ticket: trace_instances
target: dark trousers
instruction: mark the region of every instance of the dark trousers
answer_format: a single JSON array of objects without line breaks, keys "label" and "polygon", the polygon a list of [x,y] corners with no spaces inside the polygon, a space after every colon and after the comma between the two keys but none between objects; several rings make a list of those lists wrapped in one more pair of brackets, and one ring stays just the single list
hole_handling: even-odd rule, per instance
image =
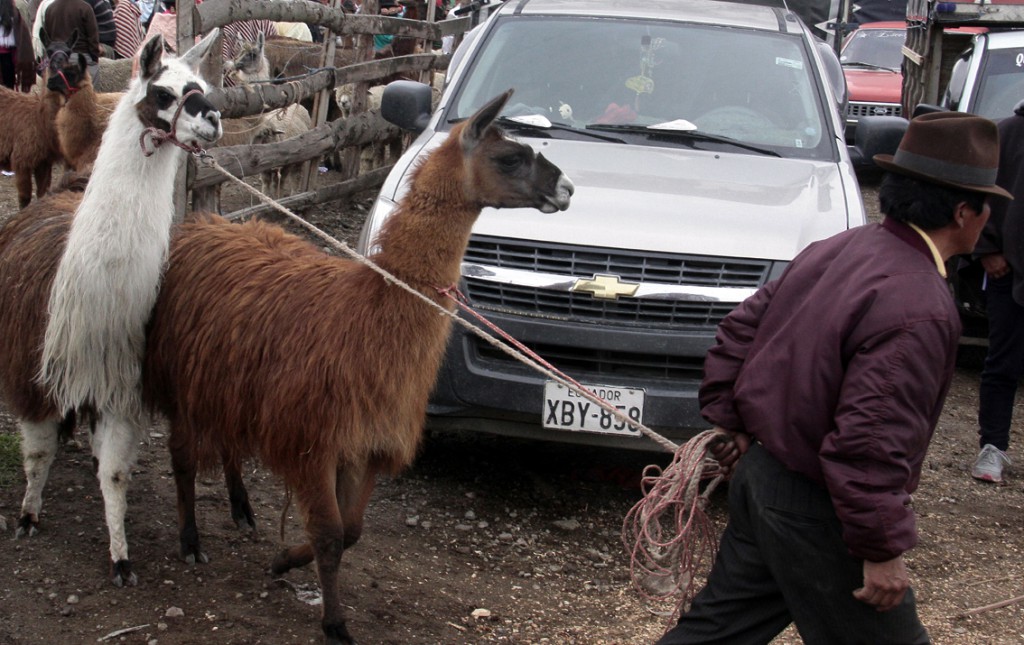
[{"label": "dark trousers", "polygon": [[0,81],[4,87],[11,89],[15,89],[15,54],[12,50],[11,52],[0,52]]},{"label": "dark trousers", "polygon": [[729,487],[729,520],[707,583],[677,625],[660,639],[657,645],[708,644],[735,645],[767,644],[793,621],[807,645],[871,644],[929,644],[929,636],[918,618],[913,593],[909,590],[900,606],[888,612],[879,612],[851,596],[863,583],[863,561],[849,555],[841,536],[841,528],[826,490],[802,476],[786,469],[757,443],[742,458]]},{"label": "dark trousers", "polygon": [[986,290],[986,301],[989,330],[989,345],[980,381],[979,402],[979,448],[989,443],[1004,451],[1008,450],[1014,401],[1019,381],[1024,372],[1024,308],[1013,299],[1011,292],[1013,278],[1011,274],[998,279],[988,279]]}]

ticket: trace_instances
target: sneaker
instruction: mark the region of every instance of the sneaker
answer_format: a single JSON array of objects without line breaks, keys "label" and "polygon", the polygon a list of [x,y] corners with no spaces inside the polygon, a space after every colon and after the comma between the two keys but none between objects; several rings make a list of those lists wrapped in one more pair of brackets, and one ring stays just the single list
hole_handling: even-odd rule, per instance
[{"label": "sneaker", "polygon": [[1011,461],[1003,451],[990,444],[985,444],[981,450],[971,471],[972,477],[979,480],[995,483],[1002,483],[1002,467],[1011,465]]}]

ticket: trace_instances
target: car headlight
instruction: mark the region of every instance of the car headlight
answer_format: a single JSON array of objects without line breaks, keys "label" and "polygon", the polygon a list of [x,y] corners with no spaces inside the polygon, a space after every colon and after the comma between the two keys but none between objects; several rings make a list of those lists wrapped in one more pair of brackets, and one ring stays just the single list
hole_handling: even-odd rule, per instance
[{"label": "car headlight", "polygon": [[379,195],[365,221],[357,243],[357,251],[365,257],[379,251],[379,247],[375,244],[376,238],[381,228],[394,211],[397,203],[389,198]]}]

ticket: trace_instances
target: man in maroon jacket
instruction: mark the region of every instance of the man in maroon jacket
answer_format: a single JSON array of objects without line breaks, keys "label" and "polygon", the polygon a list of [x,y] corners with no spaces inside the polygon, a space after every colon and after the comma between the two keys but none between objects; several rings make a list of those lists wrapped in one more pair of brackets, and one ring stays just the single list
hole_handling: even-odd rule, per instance
[{"label": "man in maroon jacket", "polygon": [[945,279],[945,259],[972,250],[989,216],[987,195],[1010,196],[995,184],[999,155],[996,124],[980,117],[948,112],[924,115],[911,121],[895,156],[877,155],[875,161],[888,172],[878,192],[884,221],[851,230],[811,245],[795,258],[781,278],[758,291],[721,322],[715,347],[708,352],[700,395],[703,416],[724,435],[714,454],[732,474],[729,490],[730,518],[707,584],[659,645],[706,643],[739,644],[767,643],[792,622],[808,644],[875,643],[927,643],[930,639],[918,616],[903,557],[918,541],[910,496],[918,485],[922,463],[953,373],[961,322]]}]

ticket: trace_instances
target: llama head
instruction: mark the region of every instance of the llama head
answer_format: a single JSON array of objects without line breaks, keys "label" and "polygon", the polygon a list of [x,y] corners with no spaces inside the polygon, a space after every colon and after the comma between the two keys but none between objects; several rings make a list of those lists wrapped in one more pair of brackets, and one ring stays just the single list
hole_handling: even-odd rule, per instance
[{"label": "llama head", "polygon": [[269,80],[270,76],[269,60],[264,56],[265,38],[263,33],[258,33],[256,42],[248,41],[237,35],[234,45],[234,57],[225,64],[226,71],[235,82],[246,84],[261,81]]},{"label": "llama head", "polygon": [[511,89],[489,102],[466,121],[453,128],[451,137],[457,140],[463,152],[463,186],[468,198],[482,206],[498,208],[532,207],[548,214],[568,208],[575,187],[560,169],[527,145],[510,139],[494,122],[512,94]]},{"label": "llama head", "polygon": [[[61,41],[49,41],[46,46],[45,71],[47,89],[61,94],[66,98],[74,94],[88,78],[87,61],[84,55],[73,51],[73,44],[68,44]],[[72,38],[77,40],[77,29]]]},{"label": "llama head", "polygon": [[173,132],[180,143],[187,145],[210,144],[222,135],[220,113],[205,96],[209,86],[199,73],[199,68],[219,34],[219,30],[214,30],[182,56],[178,58],[166,53],[162,36],[154,36],[143,45],[139,55],[139,74],[127,92],[126,99],[132,102],[139,120],[145,126],[168,132]]}]

